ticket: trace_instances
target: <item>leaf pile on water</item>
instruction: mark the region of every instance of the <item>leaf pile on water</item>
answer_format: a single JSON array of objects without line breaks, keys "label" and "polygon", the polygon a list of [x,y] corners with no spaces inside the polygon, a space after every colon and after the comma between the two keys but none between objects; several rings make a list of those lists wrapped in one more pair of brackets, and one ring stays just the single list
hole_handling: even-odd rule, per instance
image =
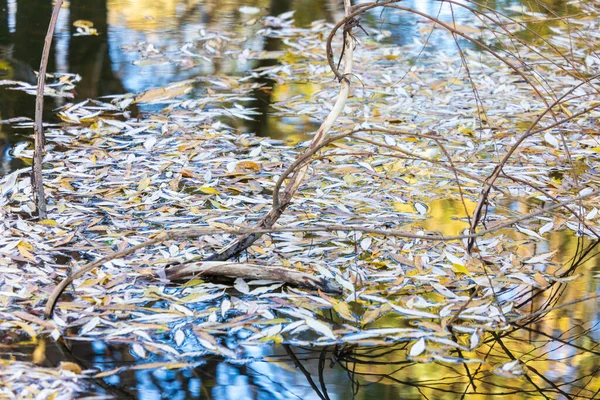
[{"label": "leaf pile on water", "polygon": [[[585,236],[598,227],[596,167],[599,147],[594,124],[599,112],[593,111],[541,134],[530,137],[504,168],[487,210],[487,229],[543,208],[543,204],[589,195],[573,208],[582,209],[587,228],[565,209],[557,209],[479,238],[474,256],[466,255],[464,241],[437,242],[363,234],[359,232],[273,233],[250,247],[246,255],[253,263],[287,266],[337,282],[345,291],[338,297],[261,280],[208,281],[200,277],[178,286],[157,279],[166,264],[206,256],[230,243],[231,235],[218,234],[152,247],[127,259],[112,260],[76,282],[76,297],[60,301],[51,325],[37,318],[54,283],[87,262],[140,243],[172,228],[251,226],[269,210],[275,181],[307,144],[292,148],[234,127],[238,122],[257,118],[257,111],[248,106],[251,92],[263,87],[253,79],[262,75],[282,84],[308,82],[320,89],[311,96],[291,97],[273,104],[274,114],[284,119],[305,115],[322,120],[337,96],[322,41],[332,27],[321,21],[306,29],[294,28],[288,16],[268,22],[261,35],[282,39],[288,47],[279,65],[249,71],[245,77],[226,76],[200,77],[139,93],[66,105],[57,112],[65,124],[46,133],[50,142],[66,150],[47,153],[44,166],[50,219],[32,223],[31,185],[25,171],[18,171],[0,180],[0,269],[1,328],[85,340],[94,338],[131,344],[134,353],[142,359],[155,352],[181,362],[208,353],[243,359],[242,344],[268,342],[308,345],[350,343],[366,345],[414,341],[407,355],[418,361],[461,361],[448,355],[457,348],[471,361],[486,332],[503,330],[528,313],[515,307],[530,291],[574,278],[552,265],[552,253],[527,251],[526,244],[546,242],[548,232],[567,228]],[[330,145],[311,165],[309,178],[277,226],[301,227],[323,224],[358,224],[368,227],[460,234],[468,227],[467,212],[472,212],[483,183],[505,151],[545,107],[517,73],[488,54],[466,49],[463,54],[487,113],[481,114],[458,54],[425,54],[411,67],[401,55],[419,53],[419,43],[394,48],[366,40],[355,52],[358,83],[335,131],[359,128],[394,128],[409,134],[429,134],[429,138],[367,131]],[[574,76],[547,66],[540,54],[524,47],[518,54],[558,94],[582,82]],[[251,50],[226,51],[229,42],[244,46],[244,41],[215,35],[180,50],[206,61],[221,55],[251,58]],[[441,199],[459,204],[450,233],[427,222],[435,220],[433,203]],[[593,104],[592,90],[584,85],[574,93],[577,99],[562,104],[559,115],[574,115]],[[587,60],[590,55],[575,47],[572,54],[595,74],[600,64]],[[132,102],[149,108],[144,118],[128,118]],[[460,171],[460,192],[444,151]],[[551,43],[560,48],[570,45],[557,36]],[[577,168],[577,180],[569,172],[569,157]],[[560,134],[564,134],[571,154],[565,153]],[[540,125],[554,124],[549,115]],[[581,21],[592,28],[594,20]]]},{"label": "leaf pile on water", "polygon": [[[47,79],[51,82],[47,82],[44,91],[44,96],[66,98],[74,98],[72,91],[75,87],[75,84],[81,80],[80,76],[76,74],[64,73],[56,74],[48,74]],[[0,86],[9,86],[11,90],[23,91],[28,94],[36,96],[37,84],[20,81],[10,80],[0,80]]]},{"label": "leaf pile on water", "polygon": [[30,363],[14,361],[0,360],[0,382],[2,382],[2,386],[0,386],[0,396],[7,398],[13,398],[14,394],[18,393],[20,398],[57,399],[67,399],[74,398],[76,394],[81,392],[83,388],[81,380],[85,377],[81,374],[81,370],[73,370],[79,367],[76,364],[66,363],[57,368],[32,368]]}]

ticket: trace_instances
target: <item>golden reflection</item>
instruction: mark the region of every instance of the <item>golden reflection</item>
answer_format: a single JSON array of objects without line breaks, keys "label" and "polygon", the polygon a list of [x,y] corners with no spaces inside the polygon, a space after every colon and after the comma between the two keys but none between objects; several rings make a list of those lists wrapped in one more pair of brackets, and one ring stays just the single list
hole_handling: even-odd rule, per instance
[{"label": "golden reflection", "polygon": [[182,13],[182,10],[188,10],[202,2],[198,0],[189,0],[185,1],[179,0],[164,0],[160,1],[148,0],[108,0],[107,5],[109,12],[108,23],[112,26],[120,26],[124,25],[131,29],[144,30],[151,30],[160,27],[164,27],[165,22],[177,22],[175,21],[170,21]]},{"label": "golden reflection", "polygon": [[434,200],[427,204],[428,210],[426,214],[427,218],[414,224],[414,226],[422,228],[427,231],[433,231],[442,233],[444,235],[451,236],[461,234],[465,229],[469,227],[467,216],[472,214],[476,206],[475,202],[467,198],[464,199],[464,205],[460,200],[447,198],[442,198]]}]

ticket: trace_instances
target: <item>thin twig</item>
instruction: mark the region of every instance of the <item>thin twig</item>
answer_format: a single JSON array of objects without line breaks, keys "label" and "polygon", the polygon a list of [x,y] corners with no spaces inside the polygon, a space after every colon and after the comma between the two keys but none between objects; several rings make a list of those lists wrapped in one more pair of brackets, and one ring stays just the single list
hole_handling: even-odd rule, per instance
[{"label": "thin twig", "polygon": [[48,61],[54,30],[63,0],[57,0],[54,6],[44,44],[38,75],[38,79],[36,95],[34,131],[34,153],[32,167],[32,192],[38,215],[41,220],[47,218],[47,212],[44,189],[42,165],[44,149],[46,140],[43,128],[43,117],[44,95],[46,73]]}]

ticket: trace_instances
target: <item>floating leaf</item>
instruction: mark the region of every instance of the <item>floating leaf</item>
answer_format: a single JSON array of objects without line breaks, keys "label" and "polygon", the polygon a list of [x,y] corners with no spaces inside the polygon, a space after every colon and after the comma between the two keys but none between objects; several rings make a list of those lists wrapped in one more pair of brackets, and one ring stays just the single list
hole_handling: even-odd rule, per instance
[{"label": "floating leaf", "polygon": [[425,342],[424,338],[421,338],[412,346],[409,352],[410,357],[415,357],[420,355],[421,354],[422,354],[425,349]]}]

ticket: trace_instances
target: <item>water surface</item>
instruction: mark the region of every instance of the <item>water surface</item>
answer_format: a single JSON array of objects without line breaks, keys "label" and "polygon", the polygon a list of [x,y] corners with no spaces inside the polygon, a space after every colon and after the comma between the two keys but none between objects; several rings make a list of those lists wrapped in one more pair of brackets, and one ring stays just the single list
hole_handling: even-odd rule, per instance
[{"label": "water surface", "polygon": [[[594,398],[600,389],[598,365],[600,337],[600,310],[597,301],[586,301],[556,310],[529,324],[486,337],[486,344],[477,353],[464,356],[492,359],[500,365],[515,358],[528,359],[527,375],[518,378],[479,372],[477,363],[466,365],[437,362],[423,364],[407,361],[407,346],[375,343],[369,349],[344,346],[321,349],[287,348],[283,346],[249,347],[242,349],[246,362],[231,362],[209,355],[201,357],[193,367],[174,369],[143,369],[143,362],[168,362],[158,357],[141,360],[134,355],[128,343],[110,346],[100,341],[59,343],[44,340],[45,352],[41,365],[54,366],[66,360],[101,371],[124,368],[108,377],[93,381],[88,392],[108,394],[117,398],[300,399],[414,399],[495,398],[508,395],[523,398]],[[240,6],[255,7],[263,14],[275,15],[294,10],[297,23],[305,27],[320,19],[335,21],[342,11],[336,1],[299,0],[245,1],[216,1],[88,0],[71,2],[61,11],[48,71],[80,73],[83,81],[76,87],[73,101],[121,93],[136,92],[197,76],[228,75],[242,76],[252,69],[279,63],[277,58],[246,62],[210,60],[188,68],[185,64],[162,63],[134,64],[140,57],[131,47],[142,42],[169,51],[197,39],[200,30],[220,31],[230,36],[250,36],[261,27],[252,21],[255,15],[241,12]],[[51,6],[50,2],[35,0],[8,0],[3,3],[0,25],[0,79],[11,79],[34,83]],[[554,232],[549,241],[538,246],[525,237],[516,237],[515,251],[524,257],[557,250],[551,264],[538,266],[584,275],[577,285],[562,284],[531,302],[532,309],[577,299],[600,292],[600,260],[592,243],[565,232]],[[295,96],[310,96],[321,88],[309,85],[278,85],[273,81],[265,81],[272,91],[254,91],[252,105],[260,112],[255,121],[240,123],[237,129],[294,143],[306,139],[305,133],[316,129],[319,122],[309,117],[281,118],[273,115],[271,104]],[[410,14],[372,12],[365,20],[365,28],[373,35],[381,34],[383,42],[404,45],[418,38],[427,25]],[[416,225],[450,235],[456,234],[467,226],[461,203],[451,199],[437,199],[428,205],[428,218]],[[22,167],[23,162],[10,155],[15,143],[31,140],[31,130],[0,124],[0,174]],[[33,116],[34,97],[0,87],[0,120]],[[33,352],[42,344],[23,345],[19,339],[6,336],[1,356],[31,361]],[[435,1],[411,0],[401,4],[447,19],[452,15]],[[526,2],[527,6],[552,18],[557,13],[564,15],[572,12],[565,1],[546,1],[548,9]],[[96,36],[76,36],[75,20],[91,20],[100,34]],[[275,52],[284,48],[280,41],[257,39],[247,42],[254,48]],[[518,11],[521,1],[483,1],[488,7]],[[47,120],[56,122],[51,110],[64,104],[65,99],[47,99],[45,115]],[[454,42],[448,38],[431,44],[438,51],[454,51]],[[531,28],[543,35],[551,34],[550,26],[561,22],[551,20],[544,24],[532,24]],[[400,321],[382,318],[376,325],[383,328],[396,326]],[[456,22],[467,24],[471,21],[464,12],[456,11]],[[135,110],[142,114],[156,111],[151,108]],[[522,292],[511,295],[527,297]]]}]

